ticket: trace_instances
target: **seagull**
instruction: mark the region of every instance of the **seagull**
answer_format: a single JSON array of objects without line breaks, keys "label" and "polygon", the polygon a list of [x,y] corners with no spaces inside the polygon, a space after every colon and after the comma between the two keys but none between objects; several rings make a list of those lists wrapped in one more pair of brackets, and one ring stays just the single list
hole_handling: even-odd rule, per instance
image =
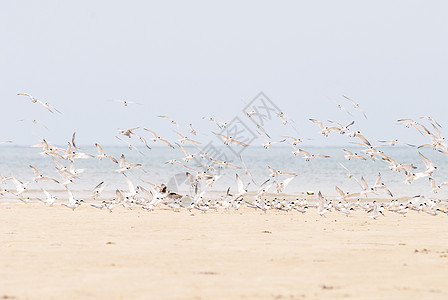
[{"label": "seagull", "polygon": [[46,109],[52,113],[54,113],[53,110],[54,110],[59,113],[62,113],[50,104],[46,102],[41,101],[35,98],[29,94],[25,93],[19,93],[16,95],[23,95],[29,97],[33,104],[34,103],[38,103],[45,107]]},{"label": "seagull", "polygon": [[280,194],[288,185],[291,181],[297,177],[296,175],[295,175],[288,178],[281,183],[277,183],[276,186],[277,195],[278,194]]},{"label": "seagull", "polygon": [[162,118],[164,118],[170,120],[170,123],[174,125],[178,126],[177,122],[169,117],[169,116],[160,115],[157,117]]},{"label": "seagull", "polygon": [[277,170],[268,166],[269,171],[270,169],[271,175],[269,176],[274,177],[278,177],[278,175],[288,175],[295,176],[298,174],[288,172],[284,172],[284,171]]},{"label": "seagull", "polygon": [[441,184],[437,185],[434,179],[430,177],[429,180],[429,181],[431,185],[432,191],[433,193],[437,193],[443,186],[448,185],[448,182],[442,182]]},{"label": "seagull", "polygon": [[189,126],[191,134],[196,135],[199,133],[197,131],[193,129],[192,125],[190,122]]},{"label": "seagull", "polygon": [[387,188],[385,184],[381,182],[381,173],[378,173],[376,182],[375,183],[372,187],[375,191],[379,189],[383,189],[390,197],[393,197],[393,195],[391,191]]},{"label": "seagull", "polygon": [[119,133],[130,138],[131,138],[132,135],[136,135],[132,132],[135,130],[141,127],[137,127],[133,128],[124,130],[119,129]]},{"label": "seagull", "polygon": [[243,165],[245,174],[249,176],[254,184],[256,184],[256,183],[252,175],[246,165],[241,155],[241,153],[239,156],[241,161]]},{"label": "seagull", "polygon": [[442,128],[442,126],[434,119],[428,116],[423,116],[419,118],[421,119],[425,119],[436,124],[439,128]]},{"label": "seagull", "polygon": [[347,134],[347,136],[352,137],[356,137],[360,139],[365,145],[370,146],[371,146],[370,142],[368,141],[360,131],[355,131],[357,132],[351,132]]},{"label": "seagull", "polygon": [[298,149],[298,153],[300,153],[304,155],[303,159],[304,158],[307,161],[311,160],[309,159],[320,158],[328,158],[331,156],[319,154],[311,154],[308,152],[304,150],[300,149]]},{"label": "seagull", "polygon": [[[320,133],[327,137],[330,133],[330,128],[324,126],[323,122],[320,121],[315,119],[308,119],[311,121],[316,124],[317,124],[321,131],[318,133]],[[338,130],[340,129],[336,127],[332,127],[335,131]]]},{"label": "seagull", "polygon": [[369,187],[367,183],[363,177],[361,177],[361,182],[363,190],[359,193],[361,197],[362,196],[368,197],[366,196],[371,193],[375,193],[375,189],[373,187]]},{"label": "seagull", "polygon": [[320,216],[324,216],[329,210],[326,206],[324,202],[326,202],[325,201],[324,197],[323,197],[321,192],[319,190],[318,195],[318,213]]},{"label": "seagull", "polygon": [[98,160],[100,160],[104,158],[108,158],[115,163],[118,163],[117,159],[116,159],[112,156],[105,154],[101,146],[97,143],[95,143],[95,147],[97,148],[97,152],[98,152],[97,156],[96,156]]},{"label": "seagull", "polygon": [[348,100],[353,104],[353,108],[356,109],[357,109],[363,114],[366,119],[367,119],[367,117],[365,113],[361,108],[359,105],[360,104],[355,103],[353,100],[348,97],[344,95],[343,96],[344,98]]},{"label": "seagull", "polygon": [[358,158],[362,160],[366,160],[367,159],[360,155],[359,155],[356,153],[354,153],[345,149],[342,150],[347,154],[344,157],[349,160],[351,160],[351,158]]},{"label": "seagull", "polygon": [[122,100],[110,100],[113,102],[117,102],[122,104],[126,107],[130,104],[137,104],[141,105],[141,103],[134,102],[130,101]]},{"label": "seagull", "polygon": [[261,145],[266,149],[268,149],[272,144],[272,142],[270,141],[268,141],[268,139],[258,131],[256,131],[263,139],[265,142],[265,143]]},{"label": "seagull", "polygon": [[146,172],[141,166],[141,164],[137,163],[131,163],[126,161],[124,154],[122,154],[120,160],[119,165],[120,169],[117,169],[116,172],[121,173],[123,173],[132,169],[132,168],[136,168],[146,173]]},{"label": "seagull", "polygon": [[190,154],[188,150],[184,147],[178,143],[174,143],[184,152],[185,156],[183,159],[185,162],[189,162],[191,159],[195,158],[195,155],[194,154]]},{"label": "seagull", "polygon": [[43,180],[47,180],[50,181],[57,183],[59,183],[60,182],[55,179],[50,177],[44,176],[41,174],[39,172],[36,168],[31,165],[28,166],[33,170],[34,174],[35,172],[35,177],[33,179],[34,183],[35,182]]},{"label": "seagull", "polygon": [[236,179],[238,190],[237,194],[234,195],[235,199],[248,193],[248,189],[247,189],[250,183],[250,181],[245,187],[244,185],[238,174],[236,174]]},{"label": "seagull", "polygon": [[16,187],[16,191],[18,191],[14,194],[17,196],[19,196],[26,192],[27,190],[26,185],[27,187],[28,183],[24,183],[17,179],[18,178],[12,177],[12,179]]},{"label": "seagull", "polygon": [[101,194],[105,187],[104,182],[103,180],[102,182],[101,182],[97,185],[95,186],[93,190],[92,195],[93,200],[96,200]]},{"label": "seagull", "polygon": [[43,193],[46,195],[46,199],[42,202],[45,203],[47,205],[52,206],[54,202],[55,202],[57,198],[52,195],[47,191],[44,189],[42,189]]},{"label": "seagull", "polygon": [[287,138],[292,140],[292,145],[296,145],[303,142],[303,141],[308,140],[313,140],[310,138],[297,138],[289,136],[282,136],[283,138]]},{"label": "seagull", "polygon": [[0,142],[0,145],[8,143],[12,143],[12,141],[8,140],[10,141],[4,141]]},{"label": "seagull", "polygon": [[225,145],[228,145],[230,143],[235,143],[240,145],[244,147],[247,147],[248,145],[242,142],[231,137],[225,136],[226,135],[216,133],[212,131],[212,133],[216,135],[217,136],[221,137],[224,142]]},{"label": "seagull", "polygon": [[39,100],[35,98],[31,95],[26,93],[19,93],[16,95],[23,95],[29,97],[33,104],[34,103],[40,102]]},{"label": "seagull", "polygon": [[82,200],[75,200],[73,195],[71,191],[68,189],[67,188],[68,197],[69,195],[68,202],[69,203],[63,203],[60,205],[66,206],[68,208],[72,209],[74,211],[80,204],[81,206],[81,202],[85,202],[81,199]]},{"label": "seagull", "polygon": [[144,155],[139,149],[130,143],[124,140],[117,136],[115,136],[117,139],[127,144],[128,145],[128,149],[131,150],[135,150],[141,154],[142,155]]},{"label": "seagull", "polygon": [[30,121],[32,123],[36,125],[40,125],[47,129],[48,129],[43,123],[37,120],[33,119],[20,119],[22,120],[18,120],[18,122]]},{"label": "seagull", "polygon": [[153,142],[161,141],[165,143],[170,147],[174,149],[174,147],[170,142],[165,139],[160,138],[154,131],[144,128],[144,130],[149,132],[155,137],[151,139],[153,140]]},{"label": "seagull", "polygon": [[424,156],[419,152],[418,152],[420,157],[424,163],[426,167],[426,169],[423,173],[426,175],[431,176],[433,172],[437,170],[437,166],[436,168],[429,159]]},{"label": "seagull", "polygon": [[401,144],[405,144],[412,147],[415,147],[415,145],[404,142],[399,141],[398,139],[393,139],[395,140],[379,140],[379,142],[384,143],[388,143],[392,146],[394,146],[401,143]]},{"label": "seagull", "polygon": [[181,139],[178,141],[183,144],[183,143],[187,141],[190,142],[197,144],[199,144],[201,143],[197,141],[189,138],[174,130],[173,131],[179,136],[180,136]]},{"label": "seagull", "polygon": [[356,122],[354,121],[353,121],[347,125],[343,126],[343,125],[339,123],[334,121],[329,120],[327,121],[337,125],[339,130],[340,131],[336,130],[334,131],[337,131],[342,135],[346,133],[347,132],[348,132],[350,126],[351,126]]}]

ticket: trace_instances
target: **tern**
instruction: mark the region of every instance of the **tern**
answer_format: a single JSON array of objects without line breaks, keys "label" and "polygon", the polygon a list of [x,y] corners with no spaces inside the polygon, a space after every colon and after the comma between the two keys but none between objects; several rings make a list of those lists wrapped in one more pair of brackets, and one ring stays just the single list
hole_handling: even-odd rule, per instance
[{"label": "tern", "polygon": [[137,104],[141,105],[141,103],[133,102],[134,101],[118,100],[112,100],[110,101],[115,102],[123,104],[123,106],[127,107],[128,106],[131,104]]},{"label": "tern", "polygon": [[238,144],[244,147],[247,147],[248,145],[240,141],[222,134],[216,133],[212,131],[212,133],[216,135],[217,136],[221,137],[221,138],[226,146],[227,145],[230,143],[233,143]]},{"label": "tern", "polygon": [[343,96],[344,98],[348,100],[353,104],[353,108],[358,110],[362,113],[365,118],[366,120],[367,118],[367,117],[365,113],[361,108],[359,105],[360,104],[355,103],[353,100],[348,97],[344,95]]},{"label": "tern", "polygon": [[174,149],[174,147],[170,142],[165,139],[163,139],[154,132],[154,131],[144,128],[144,130],[149,132],[155,137],[151,139],[153,140],[153,142],[161,141],[165,143],[170,147]]}]

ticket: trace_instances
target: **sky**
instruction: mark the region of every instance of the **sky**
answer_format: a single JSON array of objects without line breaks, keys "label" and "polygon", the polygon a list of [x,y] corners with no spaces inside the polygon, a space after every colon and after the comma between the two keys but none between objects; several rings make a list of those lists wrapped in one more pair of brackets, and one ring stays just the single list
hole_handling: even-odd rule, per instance
[{"label": "sky", "polygon": [[[198,139],[204,140],[216,138],[209,132],[221,130],[203,116],[213,116],[227,122],[237,117],[253,125],[242,111],[261,91],[292,120],[284,127],[280,118],[274,117],[266,124],[273,141],[280,140],[283,135],[314,138],[309,144],[321,146],[347,144],[347,139],[339,136],[323,137],[309,118],[347,123],[355,121],[354,129],[361,131],[372,140],[398,138],[410,142],[424,142],[415,131],[396,124],[399,118],[417,118],[424,115],[432,116],[446,128],[448,68],[448,3],[444,1],[180,1],[18,1],[0,2],[0,104],[0,141],[11,140],[18,145],[37,144],[43,137],[55,144],[65,145],[76,130],[78,144],[91,145],[98,143],[112,145],[122,143],[115,138],[119,129],[139,127],[138,133],[149,139],[143,127],[155,130],[159,136],[174,139],[173,128],[188,135],[188,123],[203,134]],[[17,93],[27,93],[56,107],[63,114],[53,113]],[[366,113],[368,120],[346,100],[343,95],[353,98]],[[49,129],[18,120],[27,118],[36,119],[44,123]],[[110,100],[124,99],[140,103],[126,107]],[[168,115],[180,126],[173,125],[158,115]],[[337,109],[336,103],[343,105],[352,115]]]}]

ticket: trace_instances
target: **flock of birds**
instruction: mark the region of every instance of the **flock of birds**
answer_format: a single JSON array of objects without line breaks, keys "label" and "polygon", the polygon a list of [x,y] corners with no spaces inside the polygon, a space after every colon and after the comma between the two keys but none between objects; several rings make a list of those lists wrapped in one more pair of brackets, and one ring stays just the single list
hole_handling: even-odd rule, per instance
[{"label": "flock of birds", "polygon": [[[315,198],[313,191],[308,193],[310,197],[300,198],[282,197],[286,187],[297,177],[296,173],[283,171],[267,166],[271,174],[262,184],[257,184],[241,155],[238,163],[219,160],[200,147],[200,142],[194,138],[199,134],[189,123],[189,134],[180,133],[177,121],[167,116],[157,116],[168,121],[175,128],[174,133],[179,137],[175,143],[161,137],[155,131],[145,128],[141,131],[150,137],[145,138],[142,133],[137,133],[140,127],[118,130],[116,138],[127,145],[129,149],[143,153],[134,143],[141,143],[144,149],[151,150],[152,143],[158,143],[174,149],[179,148],[184,153],[183,157],[167,161],[166,164],[179,165],[185,169],[185,179],[190,187],[190,192],[183,194],[172,191],[164,184],[156,184],[142,180],[142,184],[136,186],[127,174],[131,172],[146,172],[141,163],[129,162],[123,153],[120,157],[115,157],[107,153],[99,144],[95,144],[97,152],[93,154],[84,152],[76,145],[76,131],[65,149],[50,144],[44,139],[38,144],[32,146],[42,148],[42,157],[50,157],[59,175],[59,179],[47,176],[33,166],[29,166],[34,174],[32,181],[36,183],[46,181],[61,187],[66,191],[68,200],[61,204],[73,210],[86,203],[92,207],[111,211],[116,207],[122,206],[128,208],[138,207],[151,211],[158,208],[166,207],[176,211],[184,209],[201,211],[238,209],[242,206],[266,212],[270,210],[293,211],[304,213],[313,207],[321,217],[332,210],[348,216],[354,211],[359,210],[366,211],[368,216],[375,219],[386,212],[393,212],[404,216],[411,210],[422,212],[435,216],[441,213],[448,215],[447,202],[418,196],[399,202],[383,181],[379,172],[375,184],[369,185],[363,177],[358,180],[342,163],[338,164],[347,171],[347,177],[358,182],[360,189],[353,192],[344,191],[336,186],[337,196],[330,199],[325,198],[320,191]],[[332,134],[344,135],[354,140],[352,144],[363,147],[362,153],[355,153],[343,148],[346,160],[381,160],[388,164],[391,171],[403,174],[403,181],[408,184],[422,178],[428,178],[430,189],[434,193],[447,186],[448,182],[436,183],[432,175],[438,168],[426,157],[418,151],[425,168],[417,172],[417,167],[412,164],[399,162],[379,149],[381,145],[374,145],[359,131],[351,131],[354,121],[344,124],[330,120],[326,123],[315,119],[308,119],[319,127],[319,133],[326,137]],[[83,169],[77,169],[75,164],[78,159],[89,159],[108,160],[116,166],[115,171],[127,184],[127,190],[116,189],[114,198],[101,200],[101,196],[106,186],[105,182],[98,183],[92,190],[91,200],[76,199],[69,187],[82,176]],[[448,155],[447,141],[440,131],[441,125],[431,117],[422,117],[429,125],[410,119],[399,119],[398,122],[428,138],[428,143],[418,146],[397,140],[380,140],[379,142],[392,145],[403,144],[415,148],[430,147],[444,155]],[[246,105],[246,114],[257,127],[256,132],[263,138],[262,148],[269,149],[274,143],[286,143],[291,146],[293,155],[300,155],[307,161],[314,159],[326,159],[328,155],[310,153],[298,147],[310,138],[283,136],[281,140],[275,142],[259,122],[265,117],[257,108]],[[12,196],[26,203],[36,199],[49,206],[56,204],[58,199],[46,189],[41,189],[43,197],[32,198],[27,196],[29,183],[13,176],[7,177],[0,175],[0,183],[6,185],[11,181],[16,189],[0,188],[0,196]],[[210,132],[221,139],[223,144],[235,147],[249,147],[246,142],[225,134],[229,123],[213,117],[203,117],[217,126],[215,131]],[[221,177],[219,169],[230,168],[235,169],[236,191],[229,188],[223,193],[211,192],[211,188]],[[52,113],[62,113],[49,103],[41,101],[26,93],[19,93],[19,95],[28,97],[33,104],[39,104]],[[368,196],[382,192],[391,197],[391,201],[368,201]],[[294,121],[281,112],[276,115],[285,126],[294,127]],[[359,105],[349,98],[344,96],[347,101],[367,119],[366,115]],[[122,100],[112,100],[126,107],[140,103]],[[37,126],[45,126],[39,121],[31,119],[22,119],[21,121],[30,121]],[[244,183],[238,172],[246,174],[250,181]],[[350,111],[338,103],[337,107],[351,115]],[[252,183],[258,187],[250,192],[248,187]]]}]

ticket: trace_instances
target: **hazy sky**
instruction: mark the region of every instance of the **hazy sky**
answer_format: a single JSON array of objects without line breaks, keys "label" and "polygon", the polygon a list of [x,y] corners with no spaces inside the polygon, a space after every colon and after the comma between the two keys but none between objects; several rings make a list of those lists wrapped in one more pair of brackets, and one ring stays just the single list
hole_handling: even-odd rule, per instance
[{"label": "hazy sky", "polygon": [[[243,101],[250,102],[261,90],[294,121],[299,135],[316,138],[313,145],[346,144],[347,139],[339,137],[324,138],[316,134],[317,128],[308,118],[346,122],[356,121],[355,127],[374,140],[400,138],[413,142],[418,138],[414,131],[395,124],[398,118],[431,115],[448,128],[446,117],[448,105],[448,3],[443,1],[154,1],[0,1],[1,48],[0,55],[1,141],[11,139],[17,144],[34,144],[44,137],[51,142],[65,144],[76,130],[79,144],[111,144],[120,142],[114,138],[118,128],[145,127],[158,131],[160,135],[174,139],[169,122],[155,116],[169,115],[183,125],[178,129],[186,133],[186,124],[193,123],[195,129],[209,135],[209,130],[219,130],[213,124],[200,118],[213,115],[227,121],[242,115]],[[349,102],[342,95],[355,99],[366,112],[368,120],[352,109],[353,117],[337,109],[332,99],[349,108]],[[26,92],[57,107],[63,114],[52,114],[22,96],[16,96],[20,92]],[[282,126],[280,119],[274,119],[270,134],[277,139],[281,135],[295,132]],[[17,121],[24,118],[39,119],[49,130]],[[125,99],[143,104],[124,108],[111,99]]]}]

